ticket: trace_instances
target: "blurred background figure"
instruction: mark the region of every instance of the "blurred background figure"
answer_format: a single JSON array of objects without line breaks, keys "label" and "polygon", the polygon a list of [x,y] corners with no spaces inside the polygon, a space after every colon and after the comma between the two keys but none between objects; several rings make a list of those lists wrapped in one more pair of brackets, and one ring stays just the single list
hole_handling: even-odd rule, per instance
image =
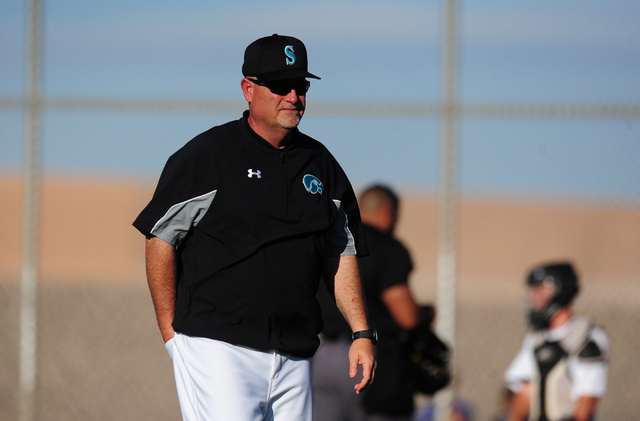
[{"label": "blurred background figure", "polygon": [[528,419],[534,421],[586,421],[594,419],[597,404],[607,391],[607,383],[609,352],[609,341],[603,330],[587,317],[572,314],[571,305],[579,290],[578,278],[571,263],[554,263],[537,267],[527,277],[529,307],[528,318],[532,330],[525,337],[521,349],[507,370],[504,377],[506,384],[515,394],[511,401],[509,421],[520,421]]},{"label": "blurred background figure", "polygon": [[413,268],[412,260],[406,247],[392,235],[398,218],[399,202],[398,196],[387,186],[375,185],[363,191],[359,198],[359,205],[370,255],[358,260],[370,317],[370,324],[378,329],[380,339],[377,345],[378,365],[373,383],[360,398],[353,394],[353,382],[345,373],[343,365],[348,364],[344,353],[351,341],[351,332],[326,289],[319,292],[325,326],[322,344],[312,362],[315,421],[410,420],[414,409],[413,397],[415,390],[409,344],[409,332],[421,325],[429,325],[434,316],[433,307],[418,307],[408,286],[408,277]]},{"label": "blurred background figure", "polygon": [[[450,421],[475,421],[475,413],[472,405],[465,400],[457,398],[453,400],[450,417]],[[417,409],[412,421],[434,421],[436,416],[436,411],[433,402],[428,402],[427,404]]]},{"label": "blurred background figure", "polygon": [[512,400],[515,395],[513,391],[507,387],[503,386],[500,392],[499,399],[495,415],[492,416],[491,421],[508,421],[509,414],[509,410],[511,405]]}]

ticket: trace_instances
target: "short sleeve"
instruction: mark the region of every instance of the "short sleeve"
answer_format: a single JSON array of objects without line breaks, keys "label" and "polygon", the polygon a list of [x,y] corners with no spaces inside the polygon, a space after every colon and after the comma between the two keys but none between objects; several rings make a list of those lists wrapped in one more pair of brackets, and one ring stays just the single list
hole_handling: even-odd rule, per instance
[{"label": "short sleeve", "polygon": [[179,245],[184,239],[192,228],[197,225],[209,208],[216,194],[215,188],[205,180],[212,180],[211,175],[202,174],[203,168],[208,169],[212,166],[201,163],[203,154],[198,154],[195,142],[191,141],[168,159],[160,178],[152,199],[139,215],[133,224],[140,232],[147,236],[156,236],[173,245]]},{"label": "short sleeve", "polygon": [[325,236],[326,242],[326,254],[329,256],[342,256],[351,255],[364,256],[368,255],[368,250],[365,238],[356,196],[350,183],[346,175],[338,163],[329,152],[329,158],[332,163],[333,169],[331,176],[331,181],[332,187],[330,191],[331,199],[335,207],[333,210],[335,217],[334,222]]},{"label": "short sleeve", "polygon": [[509,366],[505,373],[504,378],[505,384],[512,392],[517,393],[521,390],[523,383],[531,381],[535,370],[534,349],[534,337],[530,332],[525,338],[522,346],[519,352]]},{"label": "short sleeve", "polygon": [[346,211],[341,208],[341,201],[337,200],[333,200],[337,210],[336,217],[333,225],[325,237],[327,240],[327,254],[331,256],[338,256],[357,255],[358,251],[356,245],[356,239],[349,220],[350,218]]},{"label": "short sleeve", "polygon": [[574,379],[571,394],[572,399],[576,400],[583,396],[588,396],[600,398],[604,396],[607,390],[609,362],[609,342],[607,337],[603,330],[596,326],[591,331],[586,345],[582,352],[576,357],[572,359],[570,368]]},{"label": "short sleeve", "polygon": [[413,269],[413,264],[408,251],[401,243],[394,239],[390,243],[390,248],[384,253],[388,256],[383,261],[379,268],[381,272],[379,277],[380,283],[379,287],[381,292],[397,285],[406,285],[410,274]]}]

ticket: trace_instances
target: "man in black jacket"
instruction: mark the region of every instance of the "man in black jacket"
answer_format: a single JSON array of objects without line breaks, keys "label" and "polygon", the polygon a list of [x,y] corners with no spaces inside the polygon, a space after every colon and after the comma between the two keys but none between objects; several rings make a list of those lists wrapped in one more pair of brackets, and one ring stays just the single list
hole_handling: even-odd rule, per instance
[{"label": "man in black jacket", "polygon": [[275,35],[252,42],[245,51],[241,87],[249,108],[240,119],[201,133],[169,158],[152,199],[133,224],[146,236],[147,276],[161,334],[172,359],[182,414],[185,420],[284,421],[312,421],[310,360],[319,345],[318,334],[323,326],[316,294],[322,276],[356,337],[349,351],[349,377],[355,378],[361,365],[363,377],[354,387],[357,395],[372,382],[375,365],[375,355],[372,340],[375,336],[368,323],[355,255],[367,254],[357,203],[348,179],[329,151],[320,143],[296,129],[305,110],[308,78],[320,78],[308,72],[306,46],[297,38]]}]

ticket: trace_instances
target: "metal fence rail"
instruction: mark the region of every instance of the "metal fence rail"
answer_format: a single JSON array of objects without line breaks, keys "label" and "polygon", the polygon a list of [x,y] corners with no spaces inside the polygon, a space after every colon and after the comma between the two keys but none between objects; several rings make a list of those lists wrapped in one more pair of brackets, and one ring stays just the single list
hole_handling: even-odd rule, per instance
[{"label": "metal fence rail", "polygon": [[[67,97],[46,97],[41,99],[41,109],[52,111],[115,112],[121,113],[138,112],[148,113],[237,114],[246,109],[246,102],[239,100],[178,98],[89,98]],[[460,103],[457,109],[458,118],[485,119],[608,119],[613,120],[640,119],[640,104],[598,104],[568,103],[564,104],[552,103],[529,104],[519,103],[480,103],[476,104]],[[337,102],[316,100],[313,104],[313,115],[318,116],[326,116],[399,118],[423,118],[440,117],[445,113],[444,106],[437,102],[395,102],[383,101],[351,102],[343,101]],[[27,99],[18,97],[0,97],[0,110],[20,110],[25,111],[29,108]]]}]

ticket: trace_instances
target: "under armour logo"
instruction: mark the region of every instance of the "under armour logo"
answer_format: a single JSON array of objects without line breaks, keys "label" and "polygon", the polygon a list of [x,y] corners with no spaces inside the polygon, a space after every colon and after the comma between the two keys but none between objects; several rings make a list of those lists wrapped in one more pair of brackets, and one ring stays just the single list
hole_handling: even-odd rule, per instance
[{"label": "under armour logo", "polygon": [[252,169],[248,169],[248,178],[252,178],[253,175],[257,176],[257,178],[261,178],[261,172],[262,171],[258,170],[254,172]]},{"label": "under armour logo", "polygon": [[284,51],[286,56],[286,63],[287,65],[291,65],[295,64],[296,60],[296,57],[294,51],[293,46],[289,45],[287,46],[286,46]]}]

